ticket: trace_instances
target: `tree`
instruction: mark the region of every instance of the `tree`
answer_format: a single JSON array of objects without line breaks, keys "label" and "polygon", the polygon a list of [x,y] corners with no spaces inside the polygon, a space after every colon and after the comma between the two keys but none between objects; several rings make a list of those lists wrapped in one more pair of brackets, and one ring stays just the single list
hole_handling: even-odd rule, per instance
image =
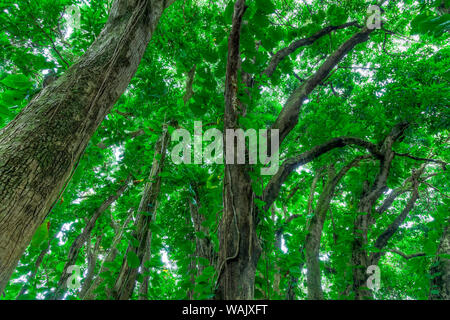
[{"label": "tree", "polygon": [[75,63],[57,80],[48,86],[23,109],[20,114],[0,132],[0,173],[3,178],[0,184],[1,201],[0,248],[0,291],[3,291],[21,255],[30,241],[34,233],[58,198],[97,127],[126,88],[137,68],[162,13],[173,1],[138,1],[130,2],[117,0],[113,2],[110,16],[101,34],[81,58]]},{"label": "tree", "polygon": [[[449,85],[448,15],[443,1],[384,1],[371,8],[366,1],[219,0],[215,1],[181,0],[162,13],[168,4],[161,1],[45,1],[10,1],[0,9],[0,142],[0,222],[0,279],[10,279],[0,299],[177,299],[443,299],[445,295],[445,228],[448,224],[448,163]],[[227,129],[241,129],[246,134],[268,129],[268,150],[263,150],[259,136],[256,163],[250,161],[255,153],[252,136],[241,145],[225,134]],[[5,269],[1,254],[14,252]],[[234,163],[211,160],[220,155]],[[268,163],[258,152],[267,151]],[[211,148],[225,142],[222,150]],[[187,146],[176,155],[182,142]],[[273,169],[267,176],[261,169]],[[243,155],[246,163],[236,163]],[[70,275],[68,266],[77,267]]]}]

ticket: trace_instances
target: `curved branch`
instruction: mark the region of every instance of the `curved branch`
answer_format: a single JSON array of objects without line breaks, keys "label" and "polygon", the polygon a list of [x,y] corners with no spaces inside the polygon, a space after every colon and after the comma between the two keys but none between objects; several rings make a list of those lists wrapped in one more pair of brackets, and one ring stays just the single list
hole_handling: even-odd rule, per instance
[{"label": "curved branch", "polygon": [[324,154],[334,149],[350,145],[355,145],[366,149],[378,158],[381,156],[376,145],[368,141],[354,137],[339,137],[330,140],[325,143],[315,147],[308,151],[287,160],[283,163],[276,174],[270,180],[263,193],[263,199],[265,202],[265,210],[268,210],[273,202],[278,196],[281,186],[292,172],[300,166],[312,161]]},{"label": "curved branch", "polygon": [[356,20],[351,22],[336,26],[328,26],[316,32],[316,33],[309,37],[297,40],[293,42],[288,46],[276,52],[272,57],[266,69],[261,73],[271,77],[274,72],[281,61],[289,55],[294,52],[301,47],[307,46],[312,44],[319,39],[335,30],[342,29],[352,26],[356,26],[361,28]]},{"label": "curved branch", "polygon": [[364,27],[341,45],[335,52],[328,57],[314,74],[310,77],[290,95],[278,117],[271,129],[279,129],[280,145],[288,134],[294,128],[298,121],[298,116],[302,105],[308,96],[329,74],[342,59],[358,44],[367,41],[373,30],[366,27]]},{"label": "curved branch", "polygon": [[407,153],[402,153],[394,152],[395,156],[407,157],[418,161],[423,161],[437,163],[443,165],[444,170],[445,170],[445,166],[449,164],[447,162],[438,159],[426,158],[416,157]]},{"label": "curved branch", "polygon": [[408,255],[396,249],[390,249],[389,252],[395,253],[399,255],[408,260],[412,258],[424,256],[426,256],[426,253],[421,252],[417,253],[411,254]]}]

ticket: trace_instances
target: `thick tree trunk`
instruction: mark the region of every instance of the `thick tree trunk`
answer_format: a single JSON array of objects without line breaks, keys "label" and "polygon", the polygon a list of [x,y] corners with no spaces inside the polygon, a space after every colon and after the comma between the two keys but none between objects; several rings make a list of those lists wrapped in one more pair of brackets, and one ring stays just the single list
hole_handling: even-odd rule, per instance
[{"label": "thick tree trunk", "polygon": [[79,234],[72,244],[69,250],[68,259],[64,267],[59,281],[58,282],[57,287],[55,291],[51,297],[56,300],[60,299],[64,296],[66,287],[67,285],[67,281],[71,275],[67,271],[69,267],[76,264],[78,256],[85,243],[90,239],[91,233],[98,219],[107,208],[119,198],[128,187],[130,181],[128,177],[126,182],[117,190],[115,194],[107,198],[94,213],[91,217],[80,235]]},{"label": "thick tree trunk", "polygon": [[130,267],[127,258],[129,254],[137,256],[139,262],[139,266],[142,265],[146,253],[150,251],[150,240],[151,236],[150,225],[155,215],[157,202],[160,191],[161,183],[161,178],[160,174],[163,170],[165,157],[167,152],[169,138],[169,134],[167,130],[167,126],[164,126],[162,134],[156,144],[152,166],[137,213],[136,228],[132,235],[133,239],[139,243],[134,245],[132,241],[130,242],[122,264],[121,269],[115,284],[113,294],[115,299],[122,300],[128,300],[132,296],[138,272],[138,267]]},{"label": "thick tree trunk", "polygon": [[0,293],[4,289],[20,257],[29,243],[37,227],[41,224],[63,189],[95,130],[120,96],[126,89],[138,66],[163,11],[174,0],[115,0],[112,5],[108,21],[96,40],[82,57],[68,69],[66,73],[48,86],[20,112],[18,116],[0,131]]},{"label": "thick tree trunk", "polygon": [[[234,164],[225,164],[223,199],[224,207],[221,226],[219,232],[219,241],[218,286],[215,298],[222,300],[237,299],[235,300],[253,299],[254,293],[254,282],[257,263],[261,253],[261,249],[256,234],[256,214],[253,191],[247,165],[237,165],[237,149],[233,140],[234,150]],[[237,0],[234,7],[232,29],[229,36],[226,80],[225,89],[225,104],[224,129],[236,129],[240,103],[237,97],[238,83],[238,71],[240,59],[240,33],[242,18],[246,8],[244,0]],[[224,151],[225,159],[227,154],[226,149],[227,140],[225,135]]]},{"label": "thick tree trunk", "polygon": [[248,176],[246,167],[242,165],[226,165],[224,192],[224,209],[219,236],[220,251],[219,252],[219,285],[216,295],[216,299],[235,300],[249,300],[253,299],[254,293],[254,284],[256,268],[261,252],[261,248],[256,233],[256,209],[253,201],[254,195],[252,190],[250,178]]}]

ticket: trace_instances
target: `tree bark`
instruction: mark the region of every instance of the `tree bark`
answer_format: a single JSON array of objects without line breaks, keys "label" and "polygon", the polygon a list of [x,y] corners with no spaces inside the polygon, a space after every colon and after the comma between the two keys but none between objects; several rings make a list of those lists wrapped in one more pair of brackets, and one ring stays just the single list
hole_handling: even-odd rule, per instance
[{"label": "tree bark", "polygon": [[48,86],[22,110],[16,118],[0,131],[0,293],[4,290],[19,259],[29,243],[36,229],[43,221],[69,179],[84,151],[92,135],[117,100],[125,90],[135,72],[163,12],[174,0],[115,0],[112,5],[109,18],[103,30],[85,54],[60,77]]},{"label": "tree bark", "polygon": [[402,136],[409,124],[405,122],[396,125],[387,136],[378,148],[377,154],[381,154],[379,170],[371,187],[368,182],[365,182],[362,194],[358,206],[358,212],[354,222],[351,265],[353,269],[352,274],[352,287],[347,289],[347,295],[351,292],[356,300],[370,299],[372,295],[371,291],[367,288],[367,279],[366,270],[370,264],[370,260],[364,248],[368,241],[367,237],[369,226],[374,223],[373,212],[373,208],[377,200],[387,188],[386,184],[394,154],[392,147],[395,142]]},{"label": "tree bark", "polygon": [[98,257],[98,253],[101,242],[102,236],[101,234],[97,236],[96,242],[94,247],[92,249],[90,243],[88,243],[87,250],[88,267],[88,271],[83,283],[80,291],[79,296],[81,299],[83,298],[90,287],[95,274],[95,268],[97,263]]},{"label": "tree bark", "polygon": [[[430,293],[429,300],[450,300],[450,259],[448,258],[450,254],[450,219],[448,219],[447,224],[444,229],[437,252],[437,257],[434,262],[433,266],[430,273],[431,275]],[[446,256],[440,256],[438,255],[448,255]]]},{"label": "tree bark", "polygon": [[113,292],[114,298],[118,300],[128,300],[132,296],[138,272],[138,268],[131,268],[128,263],[127,258],[130,253],[137,256],[140,265],[142,265],[146,253],[150,251],[150,240],[151,236],[150,225],[154,218],[156,211],[157,202],[161,186],[161,178],[160,174],[163,170],[165,157],[166,156],[169,139],[169,135],[166,124],[164,126],[163,131],[155,146],[154,156],[152,166],[137,213],[136,228],[132,235],[133,239],[138,241],[138,246],[133,245],[133,241],[130,242],[124,258],[120,272],[116,280]]},{"label": "tree bark", "polygon": [[[105,266],[105,263],[114,261],[118,253],[119,253],[117,248],[122,238],[126,228],[133,217],[133,213],[130,213],[126,220],[120,229],[116,230],[115,229],[116,233],[113,239],[111,247],[106,257],[103,262],[99,272],[97,276],[86,293],[82,298],[84,300],[95,300],[97,296],[96,290],[102,286],[104,279],[100,275],[104,273],[109,271],[109,268]],[[112,299],[112,292],[110,288],[106,287],[104,291],[107,299]]]},{"label": "tree bark", "polygon": [[320,244],[323,227],[326,219],[326,215],[329,209],[330,203],[333,197],[336,187],[340,181],[350,169],[358,164],[362,159],[367,157],[362,156],[357,158],[342,168],[340,172],[336,174],[333,164],[329,168],[327,181],[319,197],[316,208],[308,229],[305,245],[305,252],[307,271],[307,278],[308,300],[323,300],[323,291],[321,285],[321,278],[319,254]]},{"label": "tree bark", "polygon": [[[252,300],[254,296],[254,284],[256,268],[261,252],[261,248],[256,235],[256,214],[253,191],[247,165],[237,164],[237,151],[233,140],[235,160],[233,164],[225,164],[225,168],[223,196],[224,207],[221,225],[219,231],[219,255],[217,287],[215,298],[221,300]],[[238,73],[240,58],[240,33],[242,18],[246,8],[244,0],[237,0],[234,7],[232,26],[228,41],[228,54],[226,71],[224,129],[237,129],[237,119],[242,106],[237,96],[239,79]],[[227,155],[226,148],[227,140],[225,134],[224,141],[224,155]]]},{"label": "tree bark", "polygon": [[77,237],[72,244],[69,250],[68,258],[66,263],[64,266],[60,279],[58,282],[55,292],[51,295],[51,299],[58,300],[64,296],[67,283],[68,278],[69,279],[70,275],[67,271],[70,266],[75,265],[79,254],[85,243],[90,239],[91,233],[98,219],[107,208],[119,198],[128,187],[129,181],[130,183],[130,178],[128,177],[125,182],[116,192],[116,193],[107,198],[93,214],[83,230]]}]

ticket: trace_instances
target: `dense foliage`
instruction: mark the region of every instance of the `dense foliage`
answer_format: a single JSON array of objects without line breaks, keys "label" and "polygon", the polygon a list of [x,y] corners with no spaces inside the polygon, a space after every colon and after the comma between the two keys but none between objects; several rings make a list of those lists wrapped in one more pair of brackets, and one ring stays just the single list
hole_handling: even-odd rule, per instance
[{"label": "dense foliage", "polygon": [[[15,269],[2,299],[52,299],[60,288],[62,275],[71,276],[67,263],[81,267],[80,286],[63,286],[60,299],[115,299],[114,287],[124,263],[138,271],[132,299],[214,299],[222,267],[220,238],[224,193],[224,164],[175,164],[169,155],[176,141],[168,142],[163,168],[154,168],[162,156],[158,151],[175,129],[183,128],[194,134],[194,121],[202,121],[204,131],[213,127],[223,131],[229,50],[229,37],[235,17],[235,1],[176,0],[163,14],[135,74],[124,93],[101,123]],[[402,0],[385,2],[382,8],[382,26],[340,60],[302,103],[297,123],[280,146],[280,164],[339,137],[355,137],[380,147],[400,123],[409,123],[391,145],[395,155],[389,169],[385,187],[372,206],[373,212],[362,247],[368,254],[379,254],[380,287],[372,292],[375,299],[427,299],[442,295],[432,280],[438,277],[449,283],[449,276],[434,268],[450,258],[449,253],[442,250],[449,219],[449,147],[450,48],[448,44],[450,26],[449,1]],[[323,299],[352,299],[352,263],[362,198],[371,184],[379,177],[380,159],[363,147],[344,144],[297,166],[282,184],[273,204],[265,208],[264,190],[273,176],[259,175],[259,163],[249,170],[258,211],[256,233],[261,249],[254,280],[254,299],[300,299],[315,298],[308,268],[315,260],[311,231],[319,230],[317,261]],[[240,36],[239,78],[252,77],[251,83],[240,80],[237,96],[245,109],[236,122],[243,129],[269,128],[275,122],[292,92],[310,78],[344,42],[364,26],[371,1],[297,0],[247,0]],[[108,18],[112,0],[0,0],[0,128],[6,127],[52,80],[60,78],[85,52],[100,33]],[[156,181],[151,172],[158,169],[157,176],[160,183],[144,259],[127,247],[139,247],[141,239],[137,237],[139,208],[148,185]],[[311,39],[284,57],[271,73],[267,71],[277,53],[300,39]],[[379,209],[396,191],[394,201],[384,210]],[[381,247],[380,237],[388,230],[394,230]],[[316,37],[312,37],[328,26],[340,26]],[[348,170],[337,179],[336,175],[349,164]],[[404,212],[400,225],[393,229],[393,225]],[[78,242],[76,255],[73,248]]]}]

